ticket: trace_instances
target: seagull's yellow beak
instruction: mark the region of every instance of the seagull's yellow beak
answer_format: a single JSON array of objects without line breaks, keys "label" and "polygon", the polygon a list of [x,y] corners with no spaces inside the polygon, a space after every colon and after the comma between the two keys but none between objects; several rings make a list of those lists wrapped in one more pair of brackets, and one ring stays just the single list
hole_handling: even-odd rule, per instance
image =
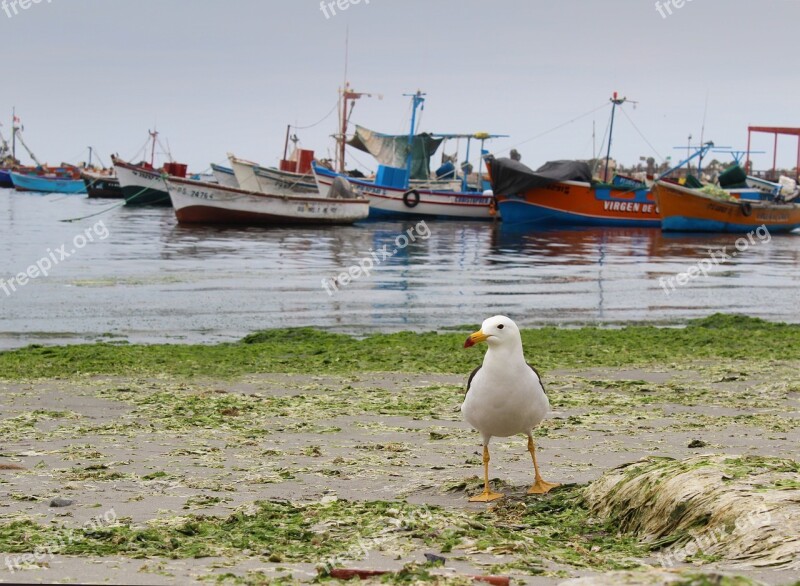
[{"label": "seagull's yellow beak", "polygon": [[464,345],[465,348],[469,348],[479,343],[483,342],[487,340],[489,336],[488,336],[481,331],[479,331],[470,335],[466,341]]}]

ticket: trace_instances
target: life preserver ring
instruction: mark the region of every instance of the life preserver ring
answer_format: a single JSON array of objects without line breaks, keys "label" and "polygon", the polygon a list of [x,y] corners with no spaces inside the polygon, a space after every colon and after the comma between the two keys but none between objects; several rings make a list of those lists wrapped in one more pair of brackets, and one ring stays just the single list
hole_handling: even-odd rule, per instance
[{"label": "life preserver ring", "polygon": [[403,196],[403,201],[406,206],[410,208],[415,208],[420,202],[420,193],[416,190],[408,190]]},{"label": "life preserver ring", "polygon": [[746,217],[747,217],[751,216],[752,212],[752,204],[746,201],[741,203],[741,208],[742,214]]}]

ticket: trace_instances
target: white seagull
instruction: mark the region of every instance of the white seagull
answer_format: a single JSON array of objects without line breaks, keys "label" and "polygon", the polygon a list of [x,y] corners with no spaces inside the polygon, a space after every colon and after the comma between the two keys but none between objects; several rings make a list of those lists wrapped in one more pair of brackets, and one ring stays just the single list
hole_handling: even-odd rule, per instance
[{"label": "white seagull", "polygon": [[558,485],[546,482],[542,479],[537,462],[532,432],[545,418],[550,409],[550,404],[537,371],[525,361],[519,329],[512,320],[504,316],[495,316],[484,321],[480,331],[473,333],[466,341],[464,347],[468,348],[485,341],[488,347],[482,366],[475,369],[469,377],[465,399],[461,407],[465,420],[483,435],[484,492],[480,495],[470,498],[470,502],[491,502],[504,496],[489,489],[489,444],[492,437],[509,437],[519,434],[528,435],[528,450],[532,456],[536,480],[529,490],[528,494],[545,494]]}]

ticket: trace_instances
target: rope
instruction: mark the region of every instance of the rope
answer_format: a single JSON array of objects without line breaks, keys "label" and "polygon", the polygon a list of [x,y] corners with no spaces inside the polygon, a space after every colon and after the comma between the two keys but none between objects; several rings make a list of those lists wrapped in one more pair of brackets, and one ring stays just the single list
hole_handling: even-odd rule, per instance
[{"label": "rope", "polygon": [[111,210],[116,209],[125,205],[125,201],[121,203],[115,204],[106,209],[100,211],[93,214],[88,215],[77,218],[68,219],[60,220],[60,222],[70,223],[80,221],[94,217],[105,213]]},{"label": "rope", "polygon": [[624,108],[620,108],[626,118],[631,124],[640,136],[651,149],[661,160],[663,162],[666,160],[655,148],[647,139],[644,135],[639,129],[627,113]]},{"label": "rope", "polygon": [[[99,212],[76,218],[60,220],[61,222],[70,223],[79,221],[100,215],[128,204],[150,189],[151,188],[145,187],[129,198],[126,198],[123,202],[109,206],[109,207]],[[162,201],[165,199],[161,198],[154,203]]]},{"label": "rope", "polygon": [[572,119],[558,125],[533,137],[492,154],[498,154],[506,152],[523,145],[543,137],[571,124],[577,121],[593,114],[600,110],[609,106],[611,102],[606,102],[590,111],[580,115]]},{"label": "rope", "polygon": [[139,150],[131,157],[125,160],[132,161],[139,157],[139,153],[144,154],[147,147],[151,140],[148,136],[148,138]]},{"label": "rope", "polygon": [[300,126],[292,125],[291,128],[298,130],[303,130],[313,128],[317,126],[328,119],[338,108],[339,104],[338,99],[332,109],[322,119],[315,123],[311,125],[307,126]]}]

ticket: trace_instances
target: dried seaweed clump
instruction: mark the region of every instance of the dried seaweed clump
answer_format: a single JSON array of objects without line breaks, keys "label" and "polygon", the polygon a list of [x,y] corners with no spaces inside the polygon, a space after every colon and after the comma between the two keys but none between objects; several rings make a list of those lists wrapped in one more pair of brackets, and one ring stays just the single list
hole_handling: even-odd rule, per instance
[{"label": "dried seaweed clump", "polygon": [[631,533],[659,551],[656,558],[665,569],[683,562],[723,562],[730,567],[745,566],[785,568],[800,567],[800,464],[791,460],[751,456],[746,457],[706,455],[680,461],[664,458],[651,458],[612,470],[586,489],[585,498],[594,513],[615,523],[621,531]]}]

